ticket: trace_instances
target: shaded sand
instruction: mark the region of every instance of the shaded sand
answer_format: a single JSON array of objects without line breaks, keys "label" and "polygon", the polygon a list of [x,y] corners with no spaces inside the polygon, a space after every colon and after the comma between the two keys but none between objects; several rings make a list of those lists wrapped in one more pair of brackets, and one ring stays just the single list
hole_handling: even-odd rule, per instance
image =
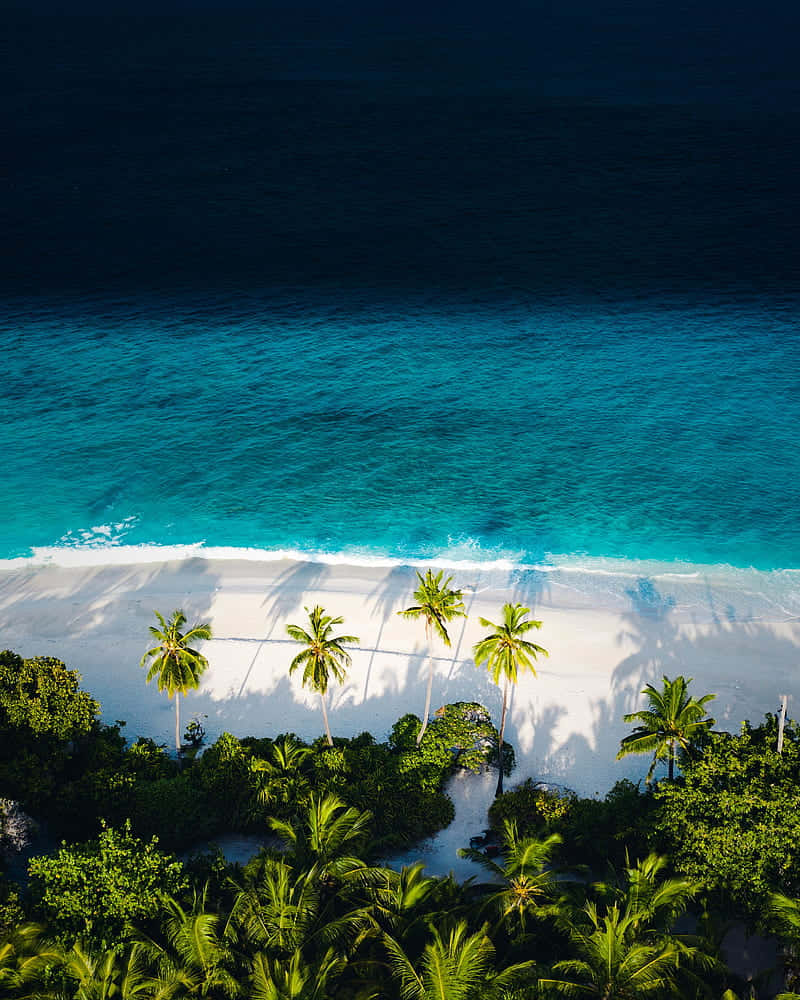
[{"label": "shaded sand", "polygon": [[[286,637],[285,624],[303,620],[303,606],[318,602],[345,619],[345,630],[361,637],[346,684],[331,691],[330,715],[333,734],[351,735],[367,729],[382,740],[400,715],[423,710],[426,648],[422,627],[394,613],[411,603],[416,576],[410,567],[192,558],[162,563],[33,567],[25,565],[0,570],[0,644],[24,655],[56,655],[82,673],[85,687],[100,699],[104,720],[126,719],[128,737],[148,736],[172,746],[174,705],[146,681],[139,665],[155,610],[184,609],[190,621],[211,620],[215,637],[204,650],[211,664],[200,689],[183,700],[182,719],[204,713],[210,741],[226,730],[241,736],[293,732],[309,740],[323,731],[318,698],[302,689],[299,677],[288,678],[287,667],[297,647]],[[471,661],[471,647],[483,632],[477,617],[499,618],[502,602],[517,600],[533,608],[544,624],[534,638],[552,654],[539,665],[538,677],[523,677],[513,695],[506,736],[516,747],[518,766],[509,784],[528,776],[565,784],[582,794],[603,794],[619,777],[641,778],[648,764],[642,758],[614,759],[621,737],[629,730],[621,716],[642,706],[641,687],[665,673],[692,676],[694,693],[717,692],[712,708],[721,728],[737,729],[743,718],[757,720],[777,707],[781,691],[793,694],[800,661],[800,624],[785,576],[772,574],[723,577],[528,571],[472,568],[451,571],[464,592],[470,619],[452,624],[452,649],[437,646],[433,706],[460,700],[482,701],[499,719],[501,693]]]}]

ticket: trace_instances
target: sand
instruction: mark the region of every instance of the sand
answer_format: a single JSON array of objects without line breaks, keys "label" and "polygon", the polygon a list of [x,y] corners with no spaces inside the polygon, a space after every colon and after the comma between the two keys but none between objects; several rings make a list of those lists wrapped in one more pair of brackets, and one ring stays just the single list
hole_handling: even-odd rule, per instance
[{"label": "sand", "polygon": [[[182,702],[182,720],[202,714],[211,741],[225,730],[241,736],[293,732],[308,740],[323,732],[319,700],[288,675],[288,665],[297,648],[285,635],[286,622],[303,622],[303,606],[318,603],[345,619],[344,631],[361,637],[347,681],[330,692],[330,717],[332,733],[345,736],[368,730],[382,740],[400,715],[423,711],[428,651],[421,623],[407,621],[395,613],[413,602],[414,570],[404,566],[358,566],[312,562],[190,558],[164,562],[66,566],[25,564],[0,571],[0,646],[25,655],[56,655],[82,674],[84,686],[100,700],[104,721],[125,720],[127,737],[148,736],[171,747],[174,739],[174,707],[138,667],[155,609],[165,613],[181,607],[191,621],[211,621],[215,638],[203,647],[211,665],[199,688]],[[544,623],[533,638],[551,652],[539,665],[538,676],[521,678],[511,702],[506,738],[515,745],[518,765],[508,785],[529,776],[569,786],[581,794],[603,794],[622,776],[640,780],[649,765],[645,758],[614,759],[620,740],[629,730],[621,716],[644,706],[640,693],[645,683],[681,673],[694,678],[693,694],[717,693],[711,708],[718,727],[736,731],[743,719],[758,720],[777,708],[781,692],[792,694],[800,660],[800,622],[794,608],[696,573],[688,578],[521,572],[508,569],[481,570],[473,567],[453,572],[463,590],[469,618],[452,624],[450,650],[436,644],[433,706],[470,699],[486,704],[499,723],[501,693],[471,659],[472,644],[483,634],[479,615],[498,621],[503,601],[521,601]]]}]

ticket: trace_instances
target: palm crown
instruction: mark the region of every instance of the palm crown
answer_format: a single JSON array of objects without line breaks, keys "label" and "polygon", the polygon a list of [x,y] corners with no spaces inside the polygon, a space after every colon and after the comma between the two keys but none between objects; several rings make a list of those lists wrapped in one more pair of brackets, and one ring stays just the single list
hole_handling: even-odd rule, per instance
[{"label": "palm crown", "polygon": [[318,605],[311,610],[304,608],[309,616],[309,631],[294,624],[287,625],[287,631],[290,637],[306,647],[290,662],[290,675],[302,666],[303,672],[302,684],[320,695],[328,743],[333,745],[328,724],[325,696],[331,674],[340,684],[345,680],[347,668],[351,665],[351,658],[342,643],[359,643],[358,637],[347,635],[332,636],[333,626],[343,624],[344,618],[326,615],[322,607]]},{"label": "palm crown", "polygon": [[142,668],[151,660],[146,680],[149,684],[155,677],[159,691],[166,691],[169,698],[176,697],[176,749],[180,751],[180,733],[178,696],[198,687],[201,676],[208,667],[208,660],[195,649],[191,648],[190,643],[211,638],[211,628],[209,624],[198,624],[183,632],[187,619],[182,610],[175,610],[168,622],[159,612],[155,612],[160,626],[150,626],[149,631],[158,644],[145,652],[140,661]]},{"label": "palm crown", "polygon": [[446,624],[455,617],[466,617],[462,597],[462,591],[449,588],[453,577],[442,580],[444,573],[440,570],[435,576],[429,568],[424,577],[417,571],[419,585],[414,592],[414,597],[418,604],[397,613],[405,617],[415,619],[424,618],[427,636],[434,630],[447,647],[451,644]]},{"label": "palm crown", "polygon": [[[443,580],[443,570],[435,574],[428,568],[424,577],[417,571],[419,585],[413,594],[417,604],[397,613],[402,616],[413,619],[424,618],[426,636],[430,641],[432,631],[436,633],[446,646],[450,647],[450,639],[447,629],[448,622],[457,617],[466,617],[461,590],[455,590],[450,587],[452,577]],[[418,747],[427,728],[430,706],[434,664],[432,654],[429,658],[429,668],[424,715],[416,741]]]},{"label": "palm crown", "polygon": [[529,670],[536,676],[534,662],[538,655],[549,656],[547,650],[525,639],[524,635],[532,630],[541,628],[542,622],[525,618],[530,609],[517,604],[506,603],[503,608],[503,623],[498,625],[485,618],[479,618],[481,626],[495,630],[474,646],[474,658],[477,665],[485,663],[494,683],[499,685],[501,676],[512,683],[517,683],[519,670]]},{"label": "palm crown", "polygon": [[649,709],[624,715],[624,722],[640,722],[639,726],[621,741],[617,760],[631,753],[654,753],[653,759],[645,780],[650,783],[657,761],[668,759],[670,781],[674,776],[674,766],[677,749],[685,752],[714,725],[714,719],[706,716],[705,705],[716,697],[712,693],[699,699],[690,698],[687,687],[692,681],[679,675],[672,682],[664,675],[661,692],[649,683],[642,692],[649,700]]}]

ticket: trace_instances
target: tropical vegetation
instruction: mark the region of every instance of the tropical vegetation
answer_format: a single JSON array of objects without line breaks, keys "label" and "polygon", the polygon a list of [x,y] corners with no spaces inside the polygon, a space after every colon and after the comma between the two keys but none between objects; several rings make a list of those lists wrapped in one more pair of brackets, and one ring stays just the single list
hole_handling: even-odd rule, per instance
[{"label": "tropical vegetation", "polygon": [[[324,700],[330,682],[344,680],[352,637],[333,633],[342,620],[314,607],[307,627],[289,626],[291,637],[303,645],[291,665],[323,699],[324,736],[309,744],[290,733],[241,739],[226,733],[183,766],[152,740],[125,741],[121,727],[100,724],[99,707],[61,660],[0,654],[0,847],[15,851],[33,833],[32,816],[63,841],[60,849],[31,858],[26,882],[0,876],[0,995],[11,1000],[171,1000],[181,998],[277,1000],[538,1000],[567,996],[624,1000],[701,1000],[767,997],[756,984],[737,981],[722,959],[720,922],[735,916],[783,941],[789,991],[800,983],[793,958],[800,943],[800,731],[789,721],[778,753],[776,718],[733,734],[713,732],[704,708],[712,696],[693,698],[683,677],[644,689],[649,709],[625,717],[638,725],[620,751],[647,753],[670,766],[668,781],[620,782],[601,800],[527,779],[494,798],[487,829],[462,851],[476,863],[476,877],[465,882],[426,875],[420,862],[395,871],[382,860],[393,850],[436,832],[453,818],[445,783],[458,767],[512,766],[514,749],[504,743],[508,687],[546,651],[524,638],[537,625],[523,606],[507,604],[500,624],[482,620],[489,633],[475,648],[475,657],[505,689],[499,733],[483,705],[457,702],[430,716],[430,673],[425,716],[403,715],[383,744],[366,732],[347,739],[331,737]],[[211,636],[207,625],[185,630],[185,617],[179,611],[150,631],[160,643],[146,653],[151,675],[178,694],[198,679],[206,661],[189,644]],[[219,852],[177,858],[192,842],[235,830],[261,833],[265,846],[246,866],[229,865]],[[439,612],[441,628],[463,613],[460,595],[441,574],[422,577],[409,617],[425,618],[423,595]],[[433,590],[449,594],[435,606]]]}]

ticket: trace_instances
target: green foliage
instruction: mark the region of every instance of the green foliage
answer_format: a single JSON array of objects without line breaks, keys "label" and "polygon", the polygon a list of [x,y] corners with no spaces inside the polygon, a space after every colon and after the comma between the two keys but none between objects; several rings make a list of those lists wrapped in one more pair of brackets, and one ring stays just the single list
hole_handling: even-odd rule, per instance
[{"label": "green foliage", "polygon": [[187,619],[182,610],[175,610],[168,623],[158,611],[154,612],[160,625],[149,627],[150,635],[158,643],[143,654],[139,665],[148,668],[147,681],[156,680],[159,691],[165,691],[170,699],[175,698],[176,719],[175,730],[176,751],[180,754],[180,724],[179,697],[190,689],[198,689],[200,678],[208,667],[208,659],[189,645],[193,642],[210,640],[212,636],[211,627],[208,623],[193,625],[187,632],[182,631]]},{"label": "green foliage", "polygon": [[[458,702],[446,706],[438,711],[424,737],[441,750],[445,749],[454,754],[457,766],[476,771],[495,761],[498,738],[497,729],[493,726],[488,710],[478,703]],[[504,773],[510,773],[514,765],[514,752],[510,745],[504,743]]]},{"label": "green foliage", "polygon": [[642,692],[648,699],[649,709],[625,715],[624,722],[639,722],[637,728],[622,740],[617,760],[633,753],[653,753],[653,758],[646,777],[647,784],[651,781],[657,762],[667,760],[669,769],[669,780],[673,780],[675,762],[684,758],[703,742],[715,720],[706,715],[705,705],[717,696],[710,693],[696,700],[688,695],[688,687],[692,680],[679,676],[671,681],[664,675],[660,691],[649,683]]},{"label": "green foliage", "polygon": [[18,800],[27,812],[48,824],[57,835],[90,836],[96,832],[98,813],[115,819],[122,813],[126,795],[124,786],[128,781],[121,766],[125,742],[120,730],[122,723],[112,726],[101,725],[96,717],[99,706],[91,696],[79,689],[79,674],[66,669],[61,661],[51,658],[24,660],[7,652],[0,655],[0,689],[0,786],[5,794]]},{"label": "green foliage", "polygon": [[672,785],[661,783],[654,792],[658,807],[653,830],[654,837],[670,854],[676,869],[703,881],[712,892],[754,919],[764,914],[770,893],[779,891],[794,896],[800,895],[800,731],[791,723],[786,726],[782,755],[776,752],[777,728],[775,716],[768,715],[764,724],[756,728],[744,723],[740,734],[712,733],[701,756],[685,762],[682,777]]},{"label": "green foliage", "polygon": [[4,936],[15,927],[25,922],[28,918],[26,909],[18,887],[0,876],[0,937]]},{"label": "green foliage", "polygon": [[124,768],[138,779],[153,780],[168,778],[175,774],[175,764],[166,753],[163,745],[156,744],[152,739],[141,737],[125,751]]},{"label": "green foliage", "polygon": [[255,809],[257,791],[259,786],[252,751],[231,734],[223,733],[192,766],[191,775],[194,782],[201,789],[208,808],[214,811],[224,810],[228,829],[246,829]]},{"label": "green foliage", "polygon": [[47,737],[63,742],[73,740],[90,732],[96,722],[100,705],[90,695],[80,689],[80,676],[75,670],[69,670],[63,662],[53,657],[36,657],[26,660],[8,650],[0,653],[0,729],[11,729],[20,734]]},{"label": "green foliage", "polygon": [[607,864],[620,865],[629,857],[641,857],[648,852],[650,831],[649,820],[654,808],[654,800],[649,792],[642,793],[636,785],[626,779],[616,783],[603,799],[580,798],[570,790],[541,786],[529,778],[495,800],[489,811],[490,824],[500,830],[506,820],[517,822],[521,836],[536,836],[557,833],[563,839],[562,858],[567,865],[586,864],[598,870]]},{"label": "green foliage", "polygon": [[57,855],[32,858],[29,864],[31,887],[38,908],[60,939],[71,942],[78,938],[95,947],[108,947],[124,938],[126,923],[148,918],[159,909],[161,894],[178,892],[187,885],[181,863],[158,849],[156,837],[147,843],[133,836],[127,823],[123,829],[104,828],[97,840],[72,846],[64,845]]},{"label": "green foliage", "polygon": [[129,802],[127,814],[130,818],[134,832],[141,837],[157,836],[166,850],[180,850],[199,842],[213,837],[228,829],[223,801],[210,805],[205,795],[189,775],[176,775],[152,780],[140,780],[135,783]]}]

